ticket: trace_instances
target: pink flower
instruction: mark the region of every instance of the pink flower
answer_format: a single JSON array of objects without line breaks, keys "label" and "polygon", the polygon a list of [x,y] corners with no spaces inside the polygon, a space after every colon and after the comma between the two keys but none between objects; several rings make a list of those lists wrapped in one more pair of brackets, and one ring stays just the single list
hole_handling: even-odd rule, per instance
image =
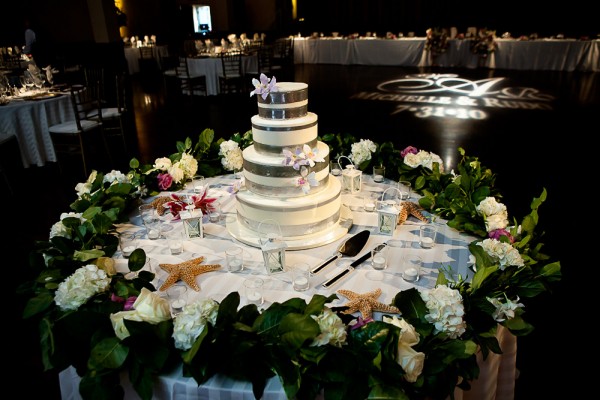
[{"label": "pink flower", "polygon": [[121,303],[122,303],[126,300],[125,299],[113,293],[111,293],[110,300],[114,302]]},{"label": "pink flower", "polygon": [[137,296],[129,296],[125,302],[124,307],[124,311],[128,311],[133,309],[133,306],[137,298]]},{"label": "pink flower", "polygon": [[363,319],[363,318],[359,316],[356,321],[353,325],[351,325],[350,329],[353,330],[360,328],[363,326],[364,326],[369,323],[374,321],[373,318],[371,318]]},{"label": "pink flower", "polygon": [[418,153],[418,149],[412,146],[408,146],[408,147],[401,151],[401,156],[404,158],[407,154],[412,153],[412,154],[416,154]]},{"label": "pink flower", "polygon": [[173,179],[171,175],[167,173],[159,173],[157,177],[159,189],[163,190],[167,190],[171,187]]},{"label": "pink flower", "polygon": [[506,236],[510,241],[510,243],[514,243],[514,237],[507,230],[503,229],[495,229],[497,230],[490,231],[488,235],[490,237],[488,238],[499,240],[501,236]]}]

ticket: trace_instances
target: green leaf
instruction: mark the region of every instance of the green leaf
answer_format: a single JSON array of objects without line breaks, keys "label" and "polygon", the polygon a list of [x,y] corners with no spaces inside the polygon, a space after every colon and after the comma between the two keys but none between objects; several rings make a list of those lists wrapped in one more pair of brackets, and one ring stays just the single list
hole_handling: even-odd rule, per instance
[{"label": "green leaf", "polygon": [[129,348],[123,345],[119,339],[115,337],[109,337],[104,339],[94,346],[91,351],[88,363],[89,368],[98,370],[103,369],[116,369],[121,367],[124,363],[129,353]]},{"label": "green leaf", "polygon": [[279,330],[281,336],[281,340],[293,350],[301,347],[306,342],[315,338],[320,332],[319,325],[311,316],[292,313],[282,318]]},{"label": "green leaf", "polygon": [[131,254],[128,260],[128,266],[130,271],[138,271],[143,268],[146,262],[146,255],[145,251],[141,248],[136,248]]},{"label": "green leaf", "polygon": [[102,257],[105,254],[103,250],[95,249],[91,249],[93,250],[89,250],[75,251],[73,254],[73,259],[76,260],[84,262]]},{"label": "green leaf", "polygon": [[49,291],[43,291],[36,296],[29,299],[26,304],[23,313],[23,318],[27,319],[35,315],[43,312],[49,308],[54,302],[54,298]]}]

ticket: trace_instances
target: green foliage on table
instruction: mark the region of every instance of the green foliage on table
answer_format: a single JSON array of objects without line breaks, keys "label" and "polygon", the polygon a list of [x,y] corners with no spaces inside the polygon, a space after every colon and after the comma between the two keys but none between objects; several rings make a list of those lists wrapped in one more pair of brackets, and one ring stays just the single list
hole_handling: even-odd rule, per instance
[{"label": "green foliage on table", "polygon": [[[116,225],[124,221],[144,195],[141,190],[152,166],[142,166],[133,158],[127,182],[104,182],[104,173],[92,175],[70,209],[82,217],[68,216],[62,219],[63,234],[36,243],[30,263],[39,276],[19,289],[29,297],[22,316],[38,324],[44,369],[58,371],[73,365],[81,378],[80,393],[84,399],[122,399],[125,393],[119,382],[124,371],[141,399],[152,399],[152,385],[156,376],[171,371],[182,361],[184,374],[201,384],[217,373],[252,382],[255,398],[261,398],[268,378],[278,375],[288,398],[312,399],[323,391],[327,398],[361,399],[370,398],[414,399],[419,398],[445,398],[452,395],[456,386],[467,389],[480,372],[474,355],[480,350],[484,356],[502,351],[495,335],[500,324],[516,335],[528,335],[534,328],[525,321],[522,308],[517,308],[513,318],[498,322],[492,317],[495,307],[488,299],[502,297],[525,301],[551,289],[561,278],[560,265],[543,252],[543,232],[538,231],[539,209],[548,196],[545,190],[531,202],[529,215],[513,219],[513,224],[507,228],[524,263],[522,267],[510,266],[502,267],[475,241],[468,246],[475,260],[473,279],[449,279],[442,268],[436,282],[457,290],[462,295],[467,330],[454,340],[442,332],[436,333],[432,324],[426,320],[427,307],[416,289],[397,292],[392,303],[402,311],[402,317],[414,327],[420,338],[413,350],[427,354],[423,370],[414,383],[405,381],[405,372],[397,360],[399,327],[383,321],[374,321],[355,328],[348,327],[345,345],[311,345],[321,332],[315,319],[337,296],[314,295],[310,302],[295,297],[260,310],[254,305],[240,307],[240,295],[233,291],[219,303],[216,324],[208,323],[188,351],[176,349],[173,338],[174,320],[152,323],[124,320],[129,336],[120,341],[111,324],[110,315],[124,309],[110,297],[128,298],[139,295],[143,289],[156,290],[151,283],[155,275],[142,269],[147,256],[141,248],[134,251],[127,262],[133,277],[117,273],[112,276],[108,290],[95,294],[75,310],[64,311],[55,304],[55,295],[59,284],[81,267],[93,263],[100,266],[115,253],[117,246]],[[418,203],[435,215],[447,219],[449,227],[483,238],[487,236],[485,222],[475,208],[486,197],[501,198],[493,172],[459,148],[462,157],[456,168],[457,173],[444,173],[436,162],[431,169],[423,167],[411,168],[404,164],[401,152],[384,142],[360,169],[384,160],[388,171],[395,171],[398,178],[411,181],[413,189],[423,196]],[[214,131],[207,129],[202,132],[195,144],[189,139],[176,144],[177,152],[170,156],[174,162],[184,153],[192,153],[199,163],[198,172],[211,177],[223,172],[218,152],[223,139],[214,140]],[[333,134],[322,137],[330,146],[332,155],[347,155],[356,139],[349,135]],[[251,132],[231,137],[242,149],[253,143]],[[339,313],[342,308],[333,309],[346,326],[354,317]],[[508,244],[509,236],[501,236],[499,240]]]}]

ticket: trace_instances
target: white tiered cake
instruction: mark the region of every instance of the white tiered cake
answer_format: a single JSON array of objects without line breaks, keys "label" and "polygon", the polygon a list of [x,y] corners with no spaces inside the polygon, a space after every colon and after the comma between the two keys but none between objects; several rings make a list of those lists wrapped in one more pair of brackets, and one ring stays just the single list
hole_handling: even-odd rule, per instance
[{"label": "white tiered cake", "polygon": [[308,97],[308,85],[304,83],[282,82],[277,84],[277,91],[271,91],[264,99],[258,94],[258,114],[251,118],[254,144],[243,150],[245,189],[237,192],[237,220],[235,226],[228,228],[233,236],[242,241],[256,246],[259,224],[274,225],[273,220],[277,222],[290,249],[316,247],[337,239],[347,233],[347,227],[340,226],[341,198],[341,182],[329,174],[329,148],[325,143],[318,141],[317,115],[307,111]]}]

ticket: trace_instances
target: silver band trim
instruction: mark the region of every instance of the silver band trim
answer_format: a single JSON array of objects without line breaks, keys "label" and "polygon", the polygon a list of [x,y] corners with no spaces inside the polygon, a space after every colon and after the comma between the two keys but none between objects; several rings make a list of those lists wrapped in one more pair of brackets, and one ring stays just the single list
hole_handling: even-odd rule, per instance
[{"label": "silver band trim", "polygon": [[[243,161],[243,169],[253,174],[261,176],[279,178],[292,178],[300,175],[300,171],[295,169],[291,166],[282,165],[268,166],[254,163],[245,159]],[[308,174],[314,171],[316,173],[324,169],[329,169],[329,157],[328,155],[324,158],[324,162],[317,162],[314,167],[305,166],[308,170]]]},{"label": "silver band trim", "polygon": [[257,96],[258,103],[267,104],[279,104],[292,103],[301,101],[308,100],[308,87],[303,89],[297,90],[289,92],[270,92],[266,99],[263,99],[262,96]]},{"label": "silver band trim", "polygon": [[308,111],[307,109],[307,105],[299,107],[284,109],[270,109],[259,107],[258,112],[259,117],[269,119],[278,119],[276,120],[285,119],[290,119],[299,118],[307,115]]},{"label": "silver band trim", "polygon": [[[302,197],[308,195],[303,192],[301,187],[290,186],[288,187],[276,187],[259,184],[251,181],[246,178],[245,185],[248,190],[254,193],[270,197],[278,197],[282,196],[291,197]],[[325,179],[319,182],[319,185],[311,187],[309,194],[315,194],[325,190],[328,186],[329,175],[327,175]]]},{"label": "silver band trim", "polygon": [[281,146],[276,146],[268,145],[256,142],[254,142],[254,148],[256,152],[260,154],[275,155],[282,155],[282,151],[285,149],[292,151],[297,148],[302,149],[305,144],[312,148],[316,147],[318,141],[316,137],[315,139],[307,143],[289,145]]},{"label": "silver band trim", "polygon": [[[340,212],[338,211],[332,216],[322,221],[314,223],[290,226],[280,225],[281,233],[285,237],[301,236],[324,230],[336,224],[340,216]],[[248,228],[254,231],[258,231],[259,221],[253,221],[246,218],[238,213],[238,221]],[[267,226],[264,223],[260,228],[264,230]]]},{"label": "silver band trim", "polygon": [[255,129],[263,131],[276,132],[292,132],[296,131],[310,128],[317,125],[319,121],[316,121],[311,123],[303,125],[299,125],[287,127],[273,127],[263,126],[256,124],[252,124],[252,128]]}]

